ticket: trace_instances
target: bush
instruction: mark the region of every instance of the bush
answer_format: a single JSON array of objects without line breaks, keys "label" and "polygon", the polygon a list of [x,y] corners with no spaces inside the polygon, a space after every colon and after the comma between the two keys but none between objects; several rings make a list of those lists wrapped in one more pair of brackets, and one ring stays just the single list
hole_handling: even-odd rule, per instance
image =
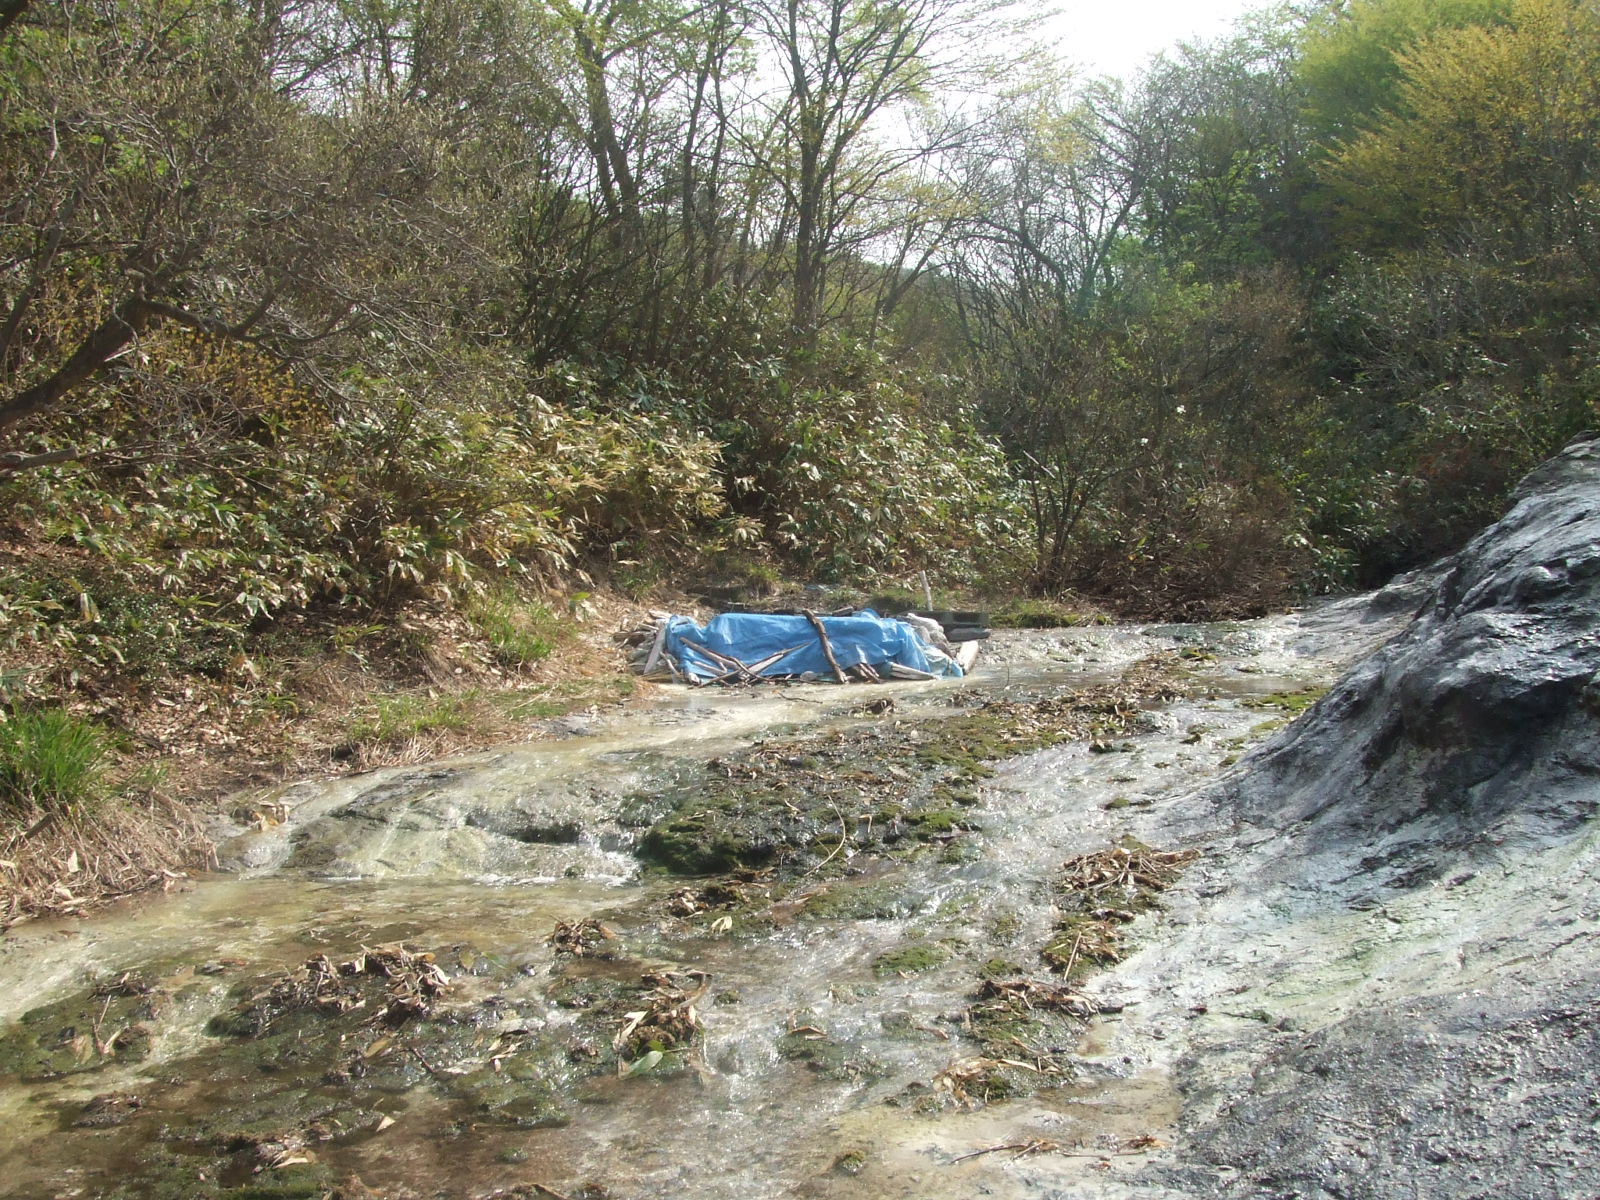
[{"label": "bush", "polygon": [[729,503],[738,513],[760,522],[767,543],[789,562],[824,579],[845,580],[876,572],[892,573],[924,569],[946,584],[970,583],[1008,570],[1025,522],[1002,450],[978,432],[973,415],[954,402],[939,403],[940,382],[905,373],[853,347],[831,348],[836,361],[803,374],[775,361],[750,365],[750,392],[731,406],[714,431],[725,444]]}]

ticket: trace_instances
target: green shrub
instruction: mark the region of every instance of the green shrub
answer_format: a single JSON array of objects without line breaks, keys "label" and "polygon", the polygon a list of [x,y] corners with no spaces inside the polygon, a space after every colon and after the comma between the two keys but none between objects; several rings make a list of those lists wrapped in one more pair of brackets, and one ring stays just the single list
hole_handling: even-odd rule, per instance
[{"label": "green shrub", "polygon": [[93,809],[108,793],[109,746],[103,733],[93,725],[60,710],[13,708],[0,723],[0,813],[23,821],[37,814],[69,815]]}]

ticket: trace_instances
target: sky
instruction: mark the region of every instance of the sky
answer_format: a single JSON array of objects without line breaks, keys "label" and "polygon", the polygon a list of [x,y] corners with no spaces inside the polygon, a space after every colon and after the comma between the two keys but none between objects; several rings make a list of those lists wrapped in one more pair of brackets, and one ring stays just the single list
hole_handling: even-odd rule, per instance
[{"label": "sky", "polygon": [[1150,55],[1181,40],[1209,39],[1228,32],[1235,18],[1250,10],[1264,6],[1266,0],[1055,0],[1059,12],[1043,27],[1044,35],[1057,40],[1060,57],[1079,66],[1086,75],[1130,76]]}]

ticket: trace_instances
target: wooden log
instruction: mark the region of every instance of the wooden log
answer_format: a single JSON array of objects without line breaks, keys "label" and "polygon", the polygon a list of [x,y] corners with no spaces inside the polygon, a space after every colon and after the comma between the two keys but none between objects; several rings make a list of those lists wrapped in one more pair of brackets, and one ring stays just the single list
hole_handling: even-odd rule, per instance
[{"label": "wooden log", "polygon": [[748,670],[757,675],[766,678],[762,673],[803,647],[803,644],[779,651],[748,665]]},{"label": "wooden log", "polygon": [[835,656],[829,639],[824,626],[814,611],[808,609],[803,610],[803,614],[811,624],[817,633],[824,655],[838,683],[843,684],[849,682]]},{"label": "wooden log", "polygon": [[[746,682],[755,682],[760,678],[750,665],[733,656],[723,654],[701,644],[685,638],[682,643],[710,659],[715,664],[729,668],[730,673],[739,674]],[[790,653],[786,650],[783,654]]]},{"label": "wooden log", "polygon": [[932,681],[937,677],[930,673],[897,663],[890,663],[889,668],[891,676],[896,679],[911,681]]},{"label": "wooden log", "polygon": [[655,638],[650,650],[642,674],[649,675],[655,668],[659,661],[664,648],[669,623],[669,619],[662,619],[658,621],[658,626]]}]

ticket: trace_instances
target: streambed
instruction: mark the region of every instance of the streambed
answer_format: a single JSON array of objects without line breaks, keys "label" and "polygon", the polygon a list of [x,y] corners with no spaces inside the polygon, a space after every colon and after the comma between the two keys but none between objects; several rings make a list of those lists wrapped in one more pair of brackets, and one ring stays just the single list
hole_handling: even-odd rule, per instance
[{"label": "streambed", "polygon": [[[570,724],[565,738],[432,765],[294,785],[236,799],[234,824],[217,829],[223,872],[89,921],[22,925],[0,940],[0,1135],[8,1165],[0,1194],[17,1196],[296,1195],[659,1197],[1027,1197],[1185,1194],[1134,1180],[1177,1142],[1180,1110],[1175,1027],[1209,1011],[1199,996],[1268,986],[1246,961],[1153,996],[1128,985],[1151,947],[1179,941],[1199,902],[1225,886],[1218,813],[1193,797],[1405,619],[1406,605],[1361,599],[1247,624],[1086,629],[998,635],[971,679],[934,684],[683,692]],[[1128,917],[1124,969],[1094,973],[1040,957],[1062,929],[1062,863],[1121,844],[1199,851],[1171,895]],[[1085,997],[1084,1012],[1030,1014],[1002,1037],[973,1025],[986,978]],[[640,854],[685,867],[660,848],[673,821],[680,833],[711,830],[729,847],[710,878],[641,869]],[[693,1014],[683,1041],[630,1036],[668,1011]],[[603,927],[577,955],[550,941],[553,931]],[[399,994],[435,973],[445,984],[412,1012]],[[1059,699],[1093,688],[1100,707],[1067,713]]]}]

